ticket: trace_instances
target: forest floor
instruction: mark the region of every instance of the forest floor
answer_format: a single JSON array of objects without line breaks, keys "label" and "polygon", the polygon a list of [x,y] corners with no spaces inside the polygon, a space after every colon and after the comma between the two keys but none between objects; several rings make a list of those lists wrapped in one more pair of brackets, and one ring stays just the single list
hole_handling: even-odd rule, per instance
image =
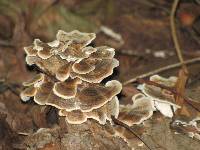
[{"label": "forest floor", "polygon": [[[170,19],[170,14],[173,1],[163,0],[160,1],[152,0],[62,0],[58,1],[46,0],[37,1],[33,0],[28,1],[24,0],[17,1],[13,0],[0,0],[0,149],[6,150],[19,149],[32,149],[49,150],[64,149],[76,150],[101,149],[106,150],[113,149],[128,150],[130,149],[122,139],[117,137],[111,137],[105,132],[104,127],[92,120],[80,125],[70,125],[65,123],[64,118],[58,117],[56,108],[45,106],[41,106],[37,105],[33,102],[24,103],[20,100],[19,93],[22,88],[22,82],[33,76],[35,73],[34,67],[28,67],[25,63],[25,54],[23,47],[31,44],[34,38],[39,38],[44,41],[49,41],[54,39],[57,30],[61,29],[65,31],[69,31],[77,29],[83,32],[95,32],[97,36],[92,45],[96,46],[107,45],[116,49],[116,53],[115,57],[119,60],[120,65],[115,71],[114,75],[110,78],[119,80],[123,83],[128,80],[137,76],[168,65],[174,64],[179,62],[171,36]],[[155,150],[198,150],[200,146],[200,141],[191,138],[186,135],[180,134],[176,134],[170,128],[170,119],[162,116],[159,112],[155,112],[152,118],[146,121],[147,130],[141,136],[150,147]],[[177,10],[176,20],[177,28],[177,35],[182,51],[185,60],[200,57],[200,5],[198,0],[195,1],[182,1]],[[200,62],[196,62],[188,65],[189,75],[189,81],[186,87],[186,95],[196,101],[200,101]],[[158,73],[164,77],[173,76],[177,76],[180,68],[174,68]],[[133,91],[136,84],[131,83],[125,86],[124,90]],[[130,97],[121,96],[120,102]],[[143,146],[134,149],[142,150],[147,148]],[[112,35],[107,30],[112,31]]]}]

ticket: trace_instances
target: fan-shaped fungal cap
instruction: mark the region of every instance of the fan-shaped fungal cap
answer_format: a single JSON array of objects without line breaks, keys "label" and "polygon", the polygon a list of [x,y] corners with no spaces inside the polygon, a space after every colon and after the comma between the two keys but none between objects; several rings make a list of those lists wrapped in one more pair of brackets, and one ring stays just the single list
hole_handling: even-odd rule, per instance
[{"label": "fan-shaped fungal cap", "polygon": [[54,84],[53,92],[58,96],[65,99],[73,98],[75,97],[77,92],[77,87],[79,83],[80,85],[82,81],[80,79],[76,78],[77,79],[68,79],[67,81],[63,82],[58,82]]},{"label": "fan-shaped fungal cap", "polygon": [[[67,111],[65,110],[64,109],[59,111],[59,115],[62,116],[66,116],[66,121],[69,123],[76,124],[80,124],[86,121],[87,121],[88,118],[91,118],[98,121],[101,124],[105,124],[107,120],[112,121],[111,116],[113,116],[117,117],[119,112],[119,102],[117,98],[118,97],[114,97],[114,98],[103,106],[97,109],[95,109],[89,112],[83,112],[80,110]],[[74,118],[72,117],[75,116]]]},{"label": "fan-shaped fungal cap", "polygon": [[43,50],[43,47],[44,43],[39,39],[35,39],[33,43],[34,47],[33,48],[38,51]]},{"label": "fan-shaped fungal cap", "polygon": [[197,126],[197,122],[198,120],[199,122],[200,118],[197,118],[189,122],[186,122],[182,120],[175,120],[173,123],[172,121],[171,128],[174,130],[179,133],[186,134],[190,137],[193,138],[197,138],[195,139],[200,140],[200,128],[198,127]]},{"label": "fan-shaped fungal cap", "polygon": [[33,45],[26,47],[24,47],[25,53],[26,51],[27,56],[35,56],[35,57],[37,56],[42,59],[46,59],[51,57],[53,54],[53,50],[51,46],[46,43],[43,42],[38,39],[35,39]]},{"label": "fan-shaped fungal cap", "polygon": [[80,108],[83,112],[88,112],[94,109],[96,109],[102,106],[109,101],[116,95],[119,94],[122,88],[121,82],[114,80],[111,81],[107,82],[105,86],[95,85],[91,85],[87,87],[82,89],[81,91],[77,93],[77,97],[78,101],[77,102]]},{"label": "fan-shaped fungal cap", "polygon": [[59,115],[61,116],[65,116],[66,121],[71,124],[81,124],[85,122],[86,120],[87,122],[87,117],[85,113],[83,113],[79,110],[74,110],[70,112],[68,112],[64,110],[60,110]]},{"label": "fan-shaped fungal cap", "polygon": [[74,63],[72,67],[73,71],[78,74],[85,74],[90,72],[94,70],[95,69],[95,65],[98,60],[94,59],[87,58],[85,59],[80,60],[82,61],[76,62]]},{"label": "fan-shaped fungal cap", "polygon": [[56,72],[56,78],[61,81],[64,81],[68,79],[70,75],[71,67],[71,63],[67,63],[65,64],[59,68],[58,69]]},{"label": "fan-shaped fungal cap", "polygon": [[64,42],[72,41],[73,44],[80,44],[81,46],[82,47],[83,47],[89,44],[92,40],[96,38],[96,35],[93,33],[83,33],[77,30],[71,31],[73,32],[68,32],[68,33],[61,30],[59,30],[56,36],[57,40]]},{"label": "fan-shaped fungal cap", "polygon": [[69,99],[64,99],[60,97],[59,97],[56,95],[52,93],[49,94],[51,94],[46,103],[46,105],[50,105],[57,108],[58,109],[67,109],[65,110],[70,111],[77,110],[78,108],[78,106],[76,104],[76,99],[73,98]]},{"label": "fan-shaped fungal cap", "polygon": [[26,58],[26,63],[29,65],[33,65],[39,63],[42,59],[36,56],[31,56],[27,55]]},{"label": "fan-shaped fungal cap", "polygon": [[34,49],[32,44],[31,46],[25,47],[24,48],[25,51],[28,56],[37,56],[37,50]]},{"label": "fan-shaped fungal cap", "polygon": [[33,47],[36,51],[37,49],[37,55],[41,58],[43,59],[47,59],[51,57],[54,53],[54,51],[51,46],[49,46],[54,44],[55,43],[51,43],[50,45],[48,43],[45,43],[39,40],[40,39],[35,39],[34,42],[34,47]]},{"label": "fan-shaped fungal cap", "polygon": [[111,115],[112,117],[113,115],[116,119],[118,117],[119,111],[119,101],[117,97],[115,97],[117,96],[113,97],[113,99],[101,107],[97,109],[95,109],[90,112],[84,112],[87,114],[88,118],[91,118],[96,120],[101,124],[105,124],[107,120],[111,122],[112,123]]},{"label": "fan-shaped fungal cap", "polygon": [[[155,100],[155,107],[164,115],[168,117],[172,117],[173,115],[173,113],[171,107],[172,105],[175,112],[181,106],[179,106],[175,103],[175,99],[173,94],[169,91],[160,87],[159,87],[152,85],[142,84],[144,85],[140,85],[139,88],[145,95]],[[152,81],[161,85],[163,85],[167,87],[174,88],[177,80],[177,78],[175,77],[164,78],[157,75],[155,75],[150,77],[150,81]]]},{"label": "fan-shaped fungal cap", "polygon": [[51,42],[46,43],[51,47],[60,47],[58,46],[62,43],[57,40],[55,40]]},{"label": "fan-shaped fungal cap", "polygon": [[47,59],[51,57],[52,55],[53,57],[53,50],[50,48],[43,48],[43,49],[37,52],[38,56],[43,59]]},{"label": "fan-shaped fungal cap", "polygon": [[35,77],[25,82],[23,82],[23,85],[26,86],[30,86],[43,81],[44,79],[44,75],[42,74],[38,74],[34,76]]},{"label": "fan-shaped fungal cap", "polygon": [[22,101],[26,102],[27,101],[31,98],[29,97],[33,97],[36,93],[36,91],[37,91],[35,87],[32,86],[25,89],[25,90],[20,93],[20,98],[21,96]]},{"label": "fan-shaped fungal cap", "polygon": [[103,59],[112,59],[114,57],[115,53],[114,49],[106,46],[99,46],[101,47],[96,47],[97,51],[93,53],[92,53],[90,57],[93,58],[97,58],[100,59],[98,58]]},{"label": "fan-shaped fungal cap", "polygon": [[142,94],[136,94],[136,95],[132,97],[133,103],[132,105],[120,105],[120,112],[118,118],[121,121],[129,126],[131,126],[135,124],[139,124],[143,122],[145,120],[151,117],[153,114],[154,109],[153,102],[150,98],[146,97]]},{"label": "fan-shaped fungal cap", "polygon": [[71,111],[77,109],[76,102],[75,104],[75,100],[74,98],[68,99],[64,99],[54,94],[53,90],[54,84],[51,82],[46,82],[44,83],[38,88],[36,93],[34,97],[34,101],[38,104],[43,105],[50,105],[55,107],[59,109],[65,109],[69,111]]},{"label": "fan-shaped fungal cap", "polygon": [[57,40],[55,40],[51,42],[47,43],[44,42],[39,39],[35,39],[33,43],[34,47],[33,48],[38,51],[41,51],[45,49],[51,49],[57,47],[58,49],[60,42]]},{"label": "fan-shaped fungal cap", "polygon": [[36,56],[27,56],[26,59],[27,64],[31,65],[35,64],[45,72],[47,72],[54,76],[55,75],[58,80],[62,81],[66,80],[69,76],[71,68],[71,63],[66,61],[63,61],[59,56],[55,56],[55,55],[45,60],[40,58]]},{"label": "fan-shaped fungal cap", "polygon": [[[174,95],[168,91],[159,87],[152,85],[143,84],[143,85],[139,87],[140,91],[141,89],[143,93],[148,96],[153,98],[154,100],[170,104],[174,106],[174,105],[177,106],[175,103]],[[164,78],[157,75],[155,75],[150,77],[150,81],[152,81],[165,86],[173,88],[175,86],[177,79],[178,78],[174,77]]]},{"label": "fan-shaped fungal cap", "polygon": [[47,83],[43,83],[38,89],[35,96],[34,97],[34,101],[39,104],[41,105],[45,105],[48,100],[48,99],[50,96],[51,90],[53,86],[53,83],[49,82],[45,82]]},{"label": "fan-shaped fungal cap", "polygon": [[91,55],[90,54],[96,51],[96,48],[95,48],[88,46],[90,47],[79,48],[75,47],[75,45],[71,46],[70,46],[66,48],[66,50],[59,53],[58,54],[61,58],[68,61],[69,62],[73,61],[73,62],[77,60],[80,61],[82,59],[87,58]]},{"label": "fan-shaped fungal cap", "polygon": [[28,47],[24,48],[27,54],[26,60],[27,64],[31,65],[35,64],[36,65],[45,72],[47,72],[54,76],[55,74],[57,79],[61,81],[65,81],[70,75],[73,79],[77,77],[87,82],[94,83],[100,83],[103,79],[107,77],[113,73],[113,69],[119,65],[119,63],[114,57],[113,59],[115,53],[113,48],[105,46],[94,48],[90,46],[84,47],[95,38],[95,34],[91,33],[82,33],[78,31],[74,31],[67,33],[63,31],[59,31],[57,35],[57,40],[49,43],[45,43],[36,38],[34,41],[33,46]]},{"label": "fan-shaped fungal cap", "polygon": [[89,58],[90,54],[91,54],[97,51],[97,48],[95,48],[91,46],[86,46],[88,47],[84,47],[82,50],[83,53],[84,51],[85,55],[87,55]]},{"label": "fan-shaped fungal cap", "polygon": [[156,83],[167,86],[168,87],[174,87],[177,81],[177,77],[173,76],[169,77],[170,78],[165,78],[158,75],[154,75],[150,77],[150,81],[156,82]]},{"label": "fan-shaped fungal cap", "polygon": [[119,66],[119,61],[114,58],[112,59],[98,59],[95,65],[95,69],[89,72],[90,73],[82,74],[73,73],[70,75],[74,78],[75,77],[81,78],[80,79],[90,83],[99,83],[105,78],[109,76],[113,73],[113,69],[118,66]]},{"label": "fan-shaped fungal cap", "polygon": [[110,102],[108,102],[106,106],[107,110],[106,113],[107,111],[107,118],[110,122],[112,120],[111,117],[111,116],[115,116],[113,117],[118,118],[119,112],[119,101],[116,95]]},{"label": "fan-shaped fungal cap", "polygon": [[[37,90],[31,95],[32,94],[27,95],[30,97],[34,96],[34,101],[39,104],[42,105],[50,105],[55,107],[59,109],[66,109],[66,111],[70,111],[74,110],[79,109],[84,112],[88,112],[94,109],[96,109],[102,106],[112,99],[113,97],[121,91],[121,85],[118,81],[112,80],[114,81],[110,81],[104,86],[91,86],[83,88],[80,92],[77,93],[77,84],[81,84],[81,80],[77,78],[78,79],[68,79],[67,81],[63,82],[59,82],[55,83],[55,84],[47,80],[41,84],[42,85],[36,87]],[[118,110],[119,109],[114,109],[112,113],[112,116],[113,115],[117,116]],[[116,102],[114,103],[113,101],[112,107],[114,108],[118,106]],[[25,98],[24,93],[22,91],[22,95],[25,100]]]}]

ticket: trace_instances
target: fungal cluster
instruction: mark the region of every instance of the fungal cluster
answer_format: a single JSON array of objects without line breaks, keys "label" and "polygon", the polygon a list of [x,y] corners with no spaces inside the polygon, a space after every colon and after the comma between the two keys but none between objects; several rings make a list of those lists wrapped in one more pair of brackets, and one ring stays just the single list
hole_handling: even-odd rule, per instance
[{"label": "fungal cluster", "polygon": [[[120,93],[122,89],[120,81],[114,80],[109,81],[103,85],[102,80],[109,76],[113,73],[113,69],[119,65],[118,60],[114,58],[115,53],[114,49],[106,46],[94,47],[88,45],[97,37],[94,33],[83,33],[76,30],[69,33],[59,30],[54,41],[47,43],[43,42],[39,39],[35,39],[32,45],[24,48],[26,53],[26,63],[37,67],[40,73],[36,74],[32,79],[23,83],[25,88],[20,95],[22,100],[26,102],[32,98],[38,105],[50,105],[59,109],[59,115],[64,117],[69,124],[80,124],[86,122],[88,118],[94,119],[101,124],[106,124],[107,121],[111,123],[111,127],[110,132],[112,136],[118,136],[124,139],[132,149],[136,145],[142,145],[141,141],[136,138],[130,131],[123,127],[113,123],[112,117],[114,117],[123,123],[130,127],[141,124],[152,116],[154,111],[158,110],[165,116],[171,118],[176,110],[180,108],[180,106],[176,104],[174,94],[166,88],[175,88],[177,81],[177,77],[164,78],[158,75],[152,75],[149,81],[167,87],[164,88],[145,83],[138,86],[138,89],[142,91],[132,97],[132,103],[127,105],[119,104],[119,101],[116,95]],[[199,114],[198,113],[189,123],[184,120],[176,120],[172,125],[173,128],[180,131],[181,130],[193,137],[200,139],[199,128],[197,125],[197,121],[199,121]]]},{"label": "fungal cluster", "polygon": [[140,93],[135,95],[132,98],[133,104],[131,105],[120,105],[119,110],[120,108],[120,112],[118,116],[118,119],[129,126],[134,126],[132,125],[140,124],[144,121],[148,119],[153,115],[154,107],[153,101],[148,97]]},{"label": "fungal cluster", "polygon": [[32,98],[38,105],[50,105],[59,109],[59,115],[64,116],[66,121],[70,124],[80,124],[85,122],[89,118],[96,120],[101,124],[105,124],[107,121],[111,123],[112,136],[118,136],[124,139],[131,148],[141,142],[125,128],[114,124],[112,118],[113,116],[125,124],[131,126],[139,124],[152,116],[154,109],[152,101],[148,97],[141,93],[132,97],[133,104],[129,105],[125,105],[119,104],[119,101],[116,95],[120,93],[122,89],[122,86],[120,82],[115,80],[111,80],[104,84],[100,83],[103,79],[109,76],[113,73],[113,69],[119,65],[118,60],[114,58],[115,53],[114,49],[106,46],[94,47],[88,46],[95,37],[95,33],[83,33],[76,30],[69,33],[59,30],[54,41],[47,43],[43,42],[39,39],[35,39],[32,45],[24,48],[26,54],[26,63],[29,65],[33,65],[38,68],[39,72],[31,79],[23,83],[25,88],[21,93],[21,99],[26,102]]},{"label": "fungal cluster", "polygon": [[50,105],[59,109],[59,116],[65,116],[67,122],[73,124],[80,124],[84,122],[89,118],[95,119],[101,124],[105,124],[107,120],[111,122],[111,116],[115,116],[117,119],[119,112],[119,102],[116,95],[120,93],[122,86],[120,82],[115,80],[109,81],[104,85],[100,82],[105,78],[109,76],[113,73],[113,69],[119,65],[118,59],[113,58],[115,54],[114,49],[106,46],[94,47],[88,46],[95,37],[95,33],[83,33],[76,30],[69,33],[59,30],[56,36],[56,40],[52,42],[46,43],[38,39],[35,39],[32,45],[24,48],[27,55],[26,58],[27,65],[34,65],[38,67],[41,72],[32,79],[22,84],[27,88],[20,94],[23,101],[27,101],[32,97],[35,102],[40,105]]},{"label": "fungal cluster", "polygon": [[[175,89],[177,84],[178,78],[174,76],[168,77],[170,78],[165,78],[158,75],[154,75],[150,77],[150,81],[152,82],[160,85],[160,87],[154,85],[150,85],[145,83],[138,86],[138,87],[141,91],[148,99],[152,101],[154,105],[155,111],[158,110],[162,114],[167,117],[171,118],[174,117],[174,118],[170,126],[171,128],[172,129],[176,131],[176,133],[181,133],[186,134],[190,137],[200,140],[200,128],[199,126],[200,114],[197,108],[199,107],[199,103],[189,99],[185,101],[189,101],[190,102],[186,102],[182,107],[176,104],[176,101],[175,96],[172,92],[172,91],[166,89]],[[183,111],[182,112],[182,113],[174,115],[178,109]],[[164,87],[166,88],[162,88],[162,86]]]},{"label": "fungal cluster", "polygon": [[[140,89],[142,93],[143,93],[153,101],[155,108],[161,112],[164,116],[169,117],[173,117],[173,112],[174,111],[175,112],[178,108],[179,110],[180,106],[176,104],[175,98],[173,93],[170,92],[170,91],[157,86],[151,85],[149,85],[145,83],[138,86],[138,89]],[[159,84],[168,88],[175,88],[177,81],[177,77],[173,76],[169,77],[170,78],[165,78],[158,75],[152,75],[149,80],[152,82]],[[172,112],[172,107],[173,109],[173,111]]]}]

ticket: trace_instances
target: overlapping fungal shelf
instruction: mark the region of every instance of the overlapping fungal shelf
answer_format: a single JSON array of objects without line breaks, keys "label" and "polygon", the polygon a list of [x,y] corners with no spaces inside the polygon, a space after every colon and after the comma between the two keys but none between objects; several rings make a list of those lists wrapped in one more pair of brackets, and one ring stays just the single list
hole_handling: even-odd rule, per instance
[{"label": "overlapping fungal shelf", "polygon": [[152,100],[144,95],[139,93],[139,94],[134,95],[132,98],[133,103],[131,106],[130,104],[125,106],[124,105],[120,105],[120,112],[118,116],[118,119],[129,126],[132,126],[136,124],[139,124],[148,119],[153,115],[153,111],[155,110],[154,105]]},{"label": "overlapping fungal shelf", "polygon": [[[156,109],[160,111],[164,116],[169,117],[173,117],[172,106],[174,111],[181,107],[180,106],[176,104],[174,94],[167,90],[157,86],[145,84],[141,84],[143,85],[139,85],[138,87],[142,92],[143,93],[148,97],[154,101],[154,105]],[[158,75],[154,75],[150,77],[150,81],[154,82],[166,87],[171,88],[175,88],[176,83],[177,81],[177,77],[174,76],[167,78],[162,77]]]},{"label": "overlapping fungal shelf", "polygon": [[59,116],[65,116],[68,123],[75,124],[80,124],[84,122],[89,118],[95,119],[101,124],[105,124],[107,120],[111,122],[111,116],[115,116],[117,119],[119,112],[119,102],[116,95],[120,93],[122,86],[120,82],[115,80],[109,81],[104,85],[100,83],[104,78],[109,76],[113,73],[113,69],[119,65],[118,60],[114,58],[115,53],[114,49],[106,46],[94,47],[88,46],[95,37],[95,33],[83,33],[76,30],[69,33],[59,30],[54,41],[47,43],[43,42],[39,39],[35,39],[32,45],[24,48],[27,55],[26,58],[27,65],[36,65],[41,71],[41,73],[36,75],[34,78],[24,83],[25,89],[21,94],[22,101],[27,101],[32,97],[35,102],[40,105],[50,105],[59,109]]},{"label": "overlapping fungal shelf", "polygon": [[[137,94],[132,97],[132,104],[125,105],[119,104],[119,101],[116,95],[120,93],[122,89],[122,86],[120,82],[116,80],[111,80],[104,84],[100,82],[113,73],[113,69],[119,65],[118,60],[114,58],[115,53],[114,49],[106,46],[94,47],[88,45],[94,40],[96,35],[93,33],[83,33],[76,30],[69,33],[59,30],[54,41],[46,43],[38,39],[35,39],[32,45],[24,48],[26,54],[26,61],[28,65],[36,65],[40,72],[31,79],[23,83],[25,88],[21,93],[21,99],[26,102],[32,98],[38,105],[50,105],[59,109],[59,115],[64,116],[66,121],[70,124],[80,124],[85,122],[89,119],[93,119],[97,121],[101,124],[105,124],[108,120],[112,125],[112,135],[121,137],[127,142],[129,146],[133,148],[136,145],[142,145],[141,141],[137,140],[134,135],[129,132],[126,128],[113,124],[111,115],[113,116],[123,123],[129,126],[138,125],[142,123],[153,115],[153,111],[158,110],[164,115],[168,117],[173,117],[173,112],[180,108],[175,102],[174,94],[169,91],[160,87],[144,83],[138,86],[142,93]],[[200,138],[199,133],[200,129],[197,126],[197,121],[199,121],[199,115],[188,123],[183,120],[177,120],[172,125],[174,129],[181,130],[191,135],[189,136]],[[169,88],[174,88],[178,79],[175,77],[164,78],[158,75],[150,76],[150,81],[154,82]],[[196,130],[188,130],[192,128]]]},{"label": "overlapping fungal shelf", "polygon": [[[138,86],[138,87],[145,96],[153,102],[155,110],[156,110],[160,111],[163,115],[170,118],[175,117],[172,123],[171,124],[171,129],[175,129],[176,133],[181,133],[186,134],[193,138],[200,140],[200,128],[198,125],[198,123],[200,119],[200,115],[199,111],[198,111],[193,108],[186,108],[188,107],[192,107],[186,103],[182,108],[178,105],[176,103],[174,94],[170,91],[166,89],[157,86],[151,85],[145,83],[143,84]],[[169,77],[170,78],[165,78],[158,75],[154,75],[150,77],[150,81],[151,81],[167,88],[174,89],[177,83],[177,77],[173,76]],[[178,116],[173,116],[177,109],[184,109],[186,113],[187,114],[182,114]],[[195,104],[195,102],[191,100],[190,101],[190,102]],[[198,106],[199,105],[195,106],[198,107]],[[120,119],[120,114],[119,117]]]}]

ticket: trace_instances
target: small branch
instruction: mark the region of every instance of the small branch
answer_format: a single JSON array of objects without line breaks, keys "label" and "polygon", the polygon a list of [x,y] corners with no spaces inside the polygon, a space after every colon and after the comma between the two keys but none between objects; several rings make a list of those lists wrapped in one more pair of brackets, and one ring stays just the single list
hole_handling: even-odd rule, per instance
[{"label": "small branch", "polygon": [[[15,87],[16,85],[17,84],[7,83],[4,81],[4,83],[0,86],[4,86],[5,87],[5,91],[9,90],[11,92],[18,97],[20,97],[20,93],[17,89],[17,87]],[[0,92],[0,94],[1,94],[1,93]]]},{"label": "small branch", "polygon": [[173,93],[174,94],[179,94],[177,93],[176,93],[175,89],[169,87],[164,85],[160,84],[159,83],[148,80],[144,80],[144,79],[139,78],[138,77],[137,82],[141,84],[146,84],[151,85],[162,88],[163,89],[167,90]]},{"label": "small branch", "polygon": [[20,92],[19,92],[13,87],[11,86],[13,85],[6,85],[8,89],[9,90],[18,97],[20,97]]},{"label": "small branch", "polygon": [[137,79],[138,82],[142,84],[144,83],[150,85],[156,86],[169,91],[173,94],[177,96],[178,96],[182,97],[185,102],[197,111],[200,112],[200,109],[192,104],[191,100],[189,100],[184,96],[180,93],[175,90],[175,89],[168,87],[164,85],[162,85],[158,83],[148,80],[141,79]]},{"label": "small branch", "polygon": [[6,41],[0,40],[0,46],[7,47],[14,47],[13,43],[10,41]]},{"label": "small branch", "polygon": [[177,55],[181,64],[181,65],[185,72],[188,72],[186,65],[185,66],[184,61],[180,46],[178,41],[175,22],[175,17],[176,11],[179,1],[180,0],[174,0],[174,3],[173,3],[170,15],[170,20],[171,32],[173,41],[176,49]]},{"label": "small branch", "polygon": [[121,126],[125,128],[138,138],[139,140],[143,142],[146,147],[150,150],[152,149],[146,144],[142,138],[133,131],[130,127],[119,120],[117,119],[113,116],[111,116],[112,119],[115,124]]},{"label": "small branch", "polygon": [[194,27],[190,28],[192,29],[187,29],[187,30],[191,36],[195,41],[196,43],[200,45],[200,39],[196,32]]},{"label": "small branch", "polygon": [[[138,78],[145,78],[152,75],[157,74],[164,71],[176,68],[182,66],[182,65],[180,62],[178,63],[173,64],[163,67],[157,69],[141,75],[135,77],[124,82],[123,85],[126,85],[130,83],[136,82]],[[183,62],[183,64],[190,64],[200,61],[200,57],[195,58],[191,59],[190,59],[186,61]]]},{"label": "small branch", "polygon": [[104,32],[103,33],[117,41],[118,41],[123,44],[124,42],[121,35],[115,32],[110,28],[105,26],[101,26],[100,29],[100,31]]},{"label": "small branch", "polygon": [[116,53],[120,55],[134,56],[137,57],[144,57],[145,55],[140,53],[133,50],[116,50]]}]

